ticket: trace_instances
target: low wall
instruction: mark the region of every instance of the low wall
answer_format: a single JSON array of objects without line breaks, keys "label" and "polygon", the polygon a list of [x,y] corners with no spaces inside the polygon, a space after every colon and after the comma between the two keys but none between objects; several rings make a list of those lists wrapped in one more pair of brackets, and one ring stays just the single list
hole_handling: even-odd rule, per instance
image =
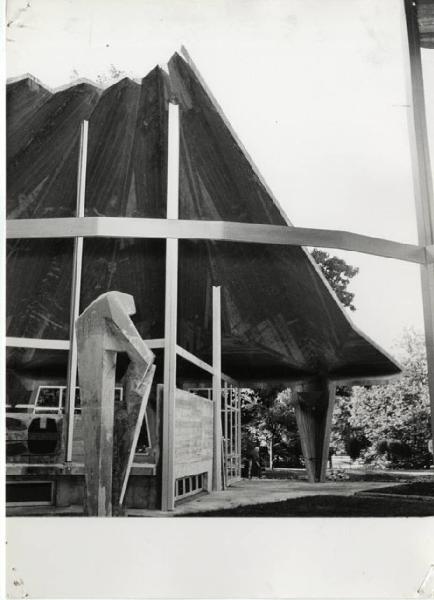
[{"label": "low wall", "polygon": [[208,490],[210,490],[212,478],[213,448],[213,403],[209,400],[182,390],[176,389],[176,396],[175,410],[174,471],[175,479],[188,476],[206,473]]}]

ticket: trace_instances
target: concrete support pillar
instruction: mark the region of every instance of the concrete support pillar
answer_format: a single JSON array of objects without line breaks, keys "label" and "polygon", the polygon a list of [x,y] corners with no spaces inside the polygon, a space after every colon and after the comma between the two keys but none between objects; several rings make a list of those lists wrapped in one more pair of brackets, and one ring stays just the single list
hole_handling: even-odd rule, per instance
[{"label": "concrete support pillar", "polygon": [[335,385],[327,380],[320,379],[297,384],[293,389],[293,402],[302,449],[309,481],[314,482],[321,482],[325,481],[333,411],[335,396]]}]

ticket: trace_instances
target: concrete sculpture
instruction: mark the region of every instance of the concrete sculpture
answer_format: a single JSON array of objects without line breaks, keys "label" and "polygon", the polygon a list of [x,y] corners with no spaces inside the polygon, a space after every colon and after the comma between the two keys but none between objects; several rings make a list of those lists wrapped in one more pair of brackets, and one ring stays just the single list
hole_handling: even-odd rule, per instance
[{"label": "concrete sculpture", "polygon": [[[109,516],[113,513],[120,514],[128,477],[154,374],[154,355],[140,336],[130,318],[135,312],[134,300],[130,295],[117,292],[107,292],[91,303],[79,317],[76,323],[78,354],[78,372],[81,394],[81,407],[83,419],[84,452],[85,462],[85,497],[87,514],[94,516]],[[116,407],[114,395],[117,352],[125,352],[131,361],[124,378],[124,395]]]}]

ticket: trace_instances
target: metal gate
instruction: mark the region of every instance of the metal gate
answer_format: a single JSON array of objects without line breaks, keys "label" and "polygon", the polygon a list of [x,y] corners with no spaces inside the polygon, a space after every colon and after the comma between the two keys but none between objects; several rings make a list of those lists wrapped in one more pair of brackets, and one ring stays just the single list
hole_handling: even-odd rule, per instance
[{"label": "metal gate", "polygon": [[221,409],[222,425],[223,451],[224,478],[224,482],[228,487],[232,483],[241,479],[241,400],[240,389],[229,385],[225,382],[222,391],[222,405]]}]

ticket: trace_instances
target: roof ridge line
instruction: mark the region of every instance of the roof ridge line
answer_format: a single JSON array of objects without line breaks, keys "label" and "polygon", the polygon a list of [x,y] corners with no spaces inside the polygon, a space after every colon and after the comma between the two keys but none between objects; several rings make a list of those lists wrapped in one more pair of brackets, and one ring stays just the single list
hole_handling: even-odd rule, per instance
[{"label": "roof ridge line", "polygon": [[70,82],[54,87],[50,87],[35,76],[30,73],[25,73],[21,75],[7,78],[6,83],[7,85],[28,79],[34,82],[47,91],[53,94],[60,92],[81,84],[87,84],[92,86],[101,92],[102,92],[123,79],[128,79],[140,85],[142,80],[146,76],[138,78],[134,77],[126,76],[116,81],[109,82],[105,87],[91,79],[84,77],[80,77]]}]

